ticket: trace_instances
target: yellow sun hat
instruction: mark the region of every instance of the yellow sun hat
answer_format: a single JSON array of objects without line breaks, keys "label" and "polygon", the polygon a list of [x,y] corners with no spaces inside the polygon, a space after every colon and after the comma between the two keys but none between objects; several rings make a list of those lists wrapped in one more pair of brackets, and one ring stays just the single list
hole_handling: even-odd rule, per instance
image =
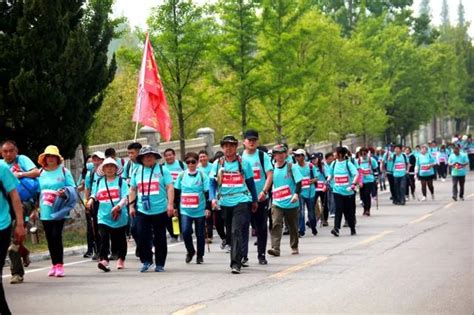
[{"label": "yellow sun hat", "polygon": [[61,164],[64,160],[62,156],[60,155],[58,147],[54,145],[50,145],[46,147],[43,153],[39,155],[38,159],[38,163],[43,167],[47,166],[46,165],[45,159],[47,154],[48,155],[57,156],[60,160],[60,162]]}]

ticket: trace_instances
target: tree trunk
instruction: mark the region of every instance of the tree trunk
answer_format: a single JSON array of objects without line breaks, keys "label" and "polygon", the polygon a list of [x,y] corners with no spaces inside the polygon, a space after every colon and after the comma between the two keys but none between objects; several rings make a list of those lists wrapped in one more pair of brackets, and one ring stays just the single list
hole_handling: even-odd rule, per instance
[{"label": "tree trunk", "polygon": [[279,93],[277,103],[277,142],[280,143],[281,143],[282,139],[282,109],[281,96]]}]

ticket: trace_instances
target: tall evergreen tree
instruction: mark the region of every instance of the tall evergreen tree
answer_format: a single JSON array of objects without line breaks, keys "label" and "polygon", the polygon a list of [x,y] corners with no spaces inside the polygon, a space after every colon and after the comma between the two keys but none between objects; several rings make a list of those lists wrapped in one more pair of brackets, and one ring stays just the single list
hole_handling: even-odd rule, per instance
[{"label": "tall evergreen tree", "polygon": [[462,2],[462,0],[459,0],[458,11],[458,27],[462,28],[465,27],[466,24],[465,19],[465,11],[464,6]]},{"label": "tall evergreen tree", "polygon": [[107,57],[107,48],[114,35],[114,29],[116,22],[110,19],[112,0],[76,1],[20,1],[12,0],[0,2],[0,102],[0,133],[3,137],[14,138],[24,152],[34,157],[48,144],[57,144],[66,157],[72,157],[77,146],[85,141],[85,135],[93,120],[93,116],[103,102],[104,90],[114,77],[116,67],[114,57],[109,64]]}]

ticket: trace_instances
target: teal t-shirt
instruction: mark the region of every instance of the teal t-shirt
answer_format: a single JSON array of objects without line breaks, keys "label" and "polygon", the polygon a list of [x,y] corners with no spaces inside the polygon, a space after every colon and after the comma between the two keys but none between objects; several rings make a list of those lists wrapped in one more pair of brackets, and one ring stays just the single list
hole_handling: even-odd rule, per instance
[{"label": "teal t-shirt", "polygon": [[298,168],[295,164],[292,164],[291,169],[292,176],[288,168],[288,163],[286,163],[280,168],[275,165],[273,178],[272,199],[272,204],[280,208],[285,209],[293,209],[299,207],[299,199],[296,203],[291,203],[291,197],[295,194],[296,188],[296,184],[302,181],[303,177]]},{"label": "teal t-shirt", "polygon": [[329,168],[329,176],[331,176],[331,180],[333,192],[342,195],[349,196],[354,194],[354,190],[347,190],[351,186],[355,177],[358,173],[356,166],[351,162],[347,160],[342,161],[336,160],[331,163],[331,165]]},{"label": "teal t-shirt", "polygon": [[313,198],[315,195],[315,185],[310,183],[311,178],[317,178],[317,176],[315,172],[315,166],[309,163],[305,162],[305,166],[301,166],[298,164],[294,164],[293,167],[297,168],[300,172],[303,178],[302,181],[302,188],[300,196],[304,198]]},{"label": "teal t-shirt", "polygon": [[429,153],[423,154],[420,153],[417,159],[416,160],[416,166],[418,170],[418,176],[430,176],[434,175],[434,170],[433,165],[436,163],[435,160]]},{"label": "teal t-shirt", "polygon": [[468,154],[474,154],[474,142],[466,142],[465,148],[465,152]]},{"label": "teal t-shirt", "polygon": [[187,169],[187,165],[183,163],[181,166],[178,160],[175,160],[174,163],[171,164],[167,164],[166,162],[163,164],[163,168],[167,169],[171,175],[174,183],[178,177],[183,171]]},{"label": "teal t-shirt", "polygon": [[[117,205],[122,199],[127,197],[129,190],[127,183],[123,179],[121,180],[117,176],[113,181],[109,182],[104,176],[98,182],[91,196],[95,198],[99,202],[98,219],[98,223],[106,225],[113,228],[119,228],[128,224],[128,209],[125,205],[121,210],[120,216],[117,220],[113,220],[112,213],[112,208]],[[120,181],[122,182],[120,186]]]},{"label": "teal t-shirt", "polygon": [[393,159],[393,165],[392,172],[394,177],[401,177],[406,176],[407,172],[408,172],[407,165],[409,162],[408,158],[403,152],[399,155],[393,154],[392,161]]},{"label": "teal t-shirt", "polygon": [[257,195],[263,191],[265,185],[266,177],[266,173],[273,170],[273,166],[270,157],[263,151],[263,160],[264,166],[262,166],[260,160],[258,150],[254,154],[249,154],[244,151],[242,158],[243,160],[248,162],[251,166],[253,171],[253,175],[256,188]]},{"label": "teal t-shirt", "polygon": [[126,180],[129,180],[140,165],[140,164],[131,160],[129,160],[125,162],[125,166],[123,167],[123,171],[121,175],[122,178]]},{"label": "teal t-shirt", "polygon": [[[19,185],[19,181],[13,174],[10,170],[6,163],[0,160],[0,182],[4,189],[7,194],[14,190]],[[0,192],[0,230],[3,230],[9,227],[11,223],[10,208],[8,201],[5,197],[4,194]]]},{"label": "teal t-shirt", "polygon": [[429,150],[430,155],[431,155],[436,161],[437,157],[439,151],[439,148],[437,147],[430,147]]},{"label": "teal t-shirt", "polygon": [[326,180],[325,173],[326,175],[326,168],[324,164],[322,167],[322,173],[319,168],[315,165],[314,169],[317,180],[316,192],[317,191],[324,191],[324,188]]},{"label": "teal t-shirt", "polygon": [[69,170],[60,165],[57,169],[53,170],[49,170],[43,169],[38,179],[39,183],[40,201],[40,220],[54,220],[51,216],[53,209],[52,207],[55,201],[58,196],[58,190],[70,186],[75,187],[75,183],[73,178]]},{"label": "teal t-shirt", "polygon": [[11,163],[9,163],[5,162],[5,163],[9,168],[11,172],[26,172],[36,168],[36,166],[31,160],[31,159],[24,155],[18,155],[16,159]]},{"label": "teal t-shirt", "polygon": [[439,164],[443,163],[447,164],[448,159],[449,157],[449,153],[448,155],[447,151],[439,151],[437,155],[437,164]]},{"label": "teal t-shirt", "polygon": [[470,163],[469,162],[467,154],[463,153],[459,153],[459,155],[457,155],[453,153],[454,154],[451,154],[448,160],[449,165],[453,165],[451,173],[452,176],[466,176],[467,172],[466,170],[467,164],[466,166],[462,166],[460,165],[466,164]]},{"label": "teal t-shirt", "polygon": [[[246,185],[245,180],[253,177],[253,171],[251,165],[247,161],[241,160],[241,164],[243,175],[239,170],[239,161],[237,160],[230,162],[226,160],[217,160],[213,163],[209,178],[215,178],[218,183],[218,202],[220,206],[231,207],[240,203],[251,202],[252,198],[250,193]],[[221,161],[223,161],[223,165],[221,165]]]},{"label": "teal t-shirt", "polygon": [[205,210],[206,203],[205,194],[209,189],[209,177],[203,172],[199,170],[193,174],[189,173],[189,169],[179,175],[174,185],[175,188],[181,190],[180,207],[181,214],[194,218],[197,218],[205,216]]},{"label": "teal t-shirt", "polygon": [[[136,188],[137,194],[136,210],[140,212],[149,215],[160,214],[166,212],[168,201],[168,197],[166,187],[168,185],[173,184],[173,180],[169,171],[164,167],[160,167],[160,164],[156,164],[152,167],[147,167],[140,165],[133,175],[130,182],[130,187]],[[150,209],[148,210],[144,209],[142,199],[143,196],[149,196],[150,204]]]},{"label": "teal t-shirt", "polygon": [[365,159],[360,158],[357,160],[360,173],[363,177],[362,182],[365,183],[371,183],[375,181],[373,170],[378,168],[378,163],[375,158],[371,157],[369,159],[369,157]]},{"label": "teal t-shirt", "polygon": [[92,169],[87,172],[85,179],[85,188],[89,190],[91,192],[95,190],[98,179],[102,177],[96,172],[96,169]]},{"label": "teal t-shirt", "polygon": [[392,152],[385,152],[382,159],[383,160],[386,172],[386,173],[391,174],[392,174],[393,164],[393,156]]},{"label": "teal t-shirt", "polygon": [[209,176],[210,172],[212,168],[212,165],[213,164],[209,163],[204,167],[200,165],[198,166],[198,170],[202,171],[202,172],[208,176]]}]

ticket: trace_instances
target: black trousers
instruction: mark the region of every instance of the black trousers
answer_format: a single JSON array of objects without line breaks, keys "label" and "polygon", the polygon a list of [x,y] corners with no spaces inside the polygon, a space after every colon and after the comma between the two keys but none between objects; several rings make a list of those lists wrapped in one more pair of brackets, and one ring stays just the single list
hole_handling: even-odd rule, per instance
[{"label": "black trousers", "polygon": [[267,224],[269,199],[266,200],[258,203],[258,208],[255,213],[251,213],[251,219],[255,222],[255,226],[257,237],[257,247],[258,257],[265,257],[266,248],[268,237]]},{"label": "black trousers", "polygon": [[408,176],[407,174],[407,182],[405,195],[408,196],[409,196],[411,190],[411,194],[414,195],[416,187],[415,180],[415,175],[413,175],[409,174]]},{"label": "black trousers", "polygon": [[[3,269],[8,248],[10,244],[11,236],[11,225],[5,229],[0,230],[0,276],[2,276]],[[6,299],[2,281],[0,281],[0,314],[7,315],[11,314]]]},{"label": "black trousers", "polygon": [[335,220],[335,227],[338,231],[341,227],[342,215],[344,214],[350,228],[353,229],[355,228],[355,194],[349,195],[349,196],[333,193],[335,202],[336,209]]},{"label": "black trousers", "polygon": [[465,197],[464,196],[465,176],[452,176],[452,180],[453,186],[452,185],[453,191],[453,197],[456,197],[457,199],[458,189],[458,182],[460,187],[459,193],[459,197],[461,198]]},{"label": "black trousers", "polygon": [[153,256],[151,242],[152,239],[155,249],[155,265],[164,267],[166,262],[167,252],[166,226],[169,218],[166,212],[154,215],[148,215],[137,211],[136,218],[138,236],[138,250],[140,254],[140,259],[142,263],[153,263]]},{"label": "black trousers", "polygon": [[447,164],[445,163],[440,163],[438,166],[438,173],[439,177],[445,179],[447,176]]},{"label": "black trousers", "polygon": [[364,212],[366,211],[370,211],[371,207],[371,200],[374,183],[373,182],[371,183],[364,183],[361,189],[360,188],[361,197],[362,203],[363,201]]},{"label": "black trousers", "polygon": [[425,198],[426,197],[427,191],[427,185],[431,194],[434,194],[433,180],[433,176],[427,176],[425,177],[420,177],[421,184],[422,188],[422,194]]},{"label": "black trousers", "polygon": [[59,264],[63,264],[63,246],[62,233],[65,221],[65,219],[60,220],[42,220],[42,222],[44,229],[48,245],[48,247],[52,262],[53,265]]},{"label": "black trousers", "polygon": [[328,220],[329,213],[329,209],[326,200],[326,192],[320,191],[316,191],[315,200],[315,206],[317,203],[318,199],[321,199],[322,213],[323,220],[326,221]]},{"label": "black trousers", "polygon": [[221,207],[224,212],[224,219],[226,227],[227,235],[231,234],[230,241],[231,249],[231,253],[230,266],[239,268],[241,267],[242,251],[242,228],[245,218],[246,213],[249,209],[248,203],[240,203],[232,207]]},{"label": "black trousers", "polygon": [[[100,241],[100,236],[98,226],[97,210],[93,209],[87,214],[86,212],[87,235],[87,252],[92,253],[96,251],[99,251]],[[98,254],[98,252],[95,253]]]},{"label": "black trousers", "polygon": [[470,171],[473,171],[474,169],[474,154],[468,154],[469,164]]},{"label": "black trousers", "polygon": [[213,236],[213,232],[214,222],[215,224],[216,230],[221,240],[225,240],[226,238],[225,228],[223,216],[223,211],[219,210],[215,210],[209,218],[206,218],[206,237],[208,238],[212,238]]},{"label": "black trousers", "polygon": [[395,187],[394,178],[393,174],[387,173],[386,175],[389,183],[389,187],[392,199],[392,200],[396,200]]},{"label": "black trousers", "polygon": [[127,247],[126,232],[127,226],[122,227],[118,228],[113,228],[104,224],[99,224],[99,230],[101,242],[99,254],[100,260],[104,260],[108,261],[108,255],[110,251],[110,242],[112,247],[116,250],[113,254],[117,254],[118,258],[124,260],[126,256],[127,252]]}]

